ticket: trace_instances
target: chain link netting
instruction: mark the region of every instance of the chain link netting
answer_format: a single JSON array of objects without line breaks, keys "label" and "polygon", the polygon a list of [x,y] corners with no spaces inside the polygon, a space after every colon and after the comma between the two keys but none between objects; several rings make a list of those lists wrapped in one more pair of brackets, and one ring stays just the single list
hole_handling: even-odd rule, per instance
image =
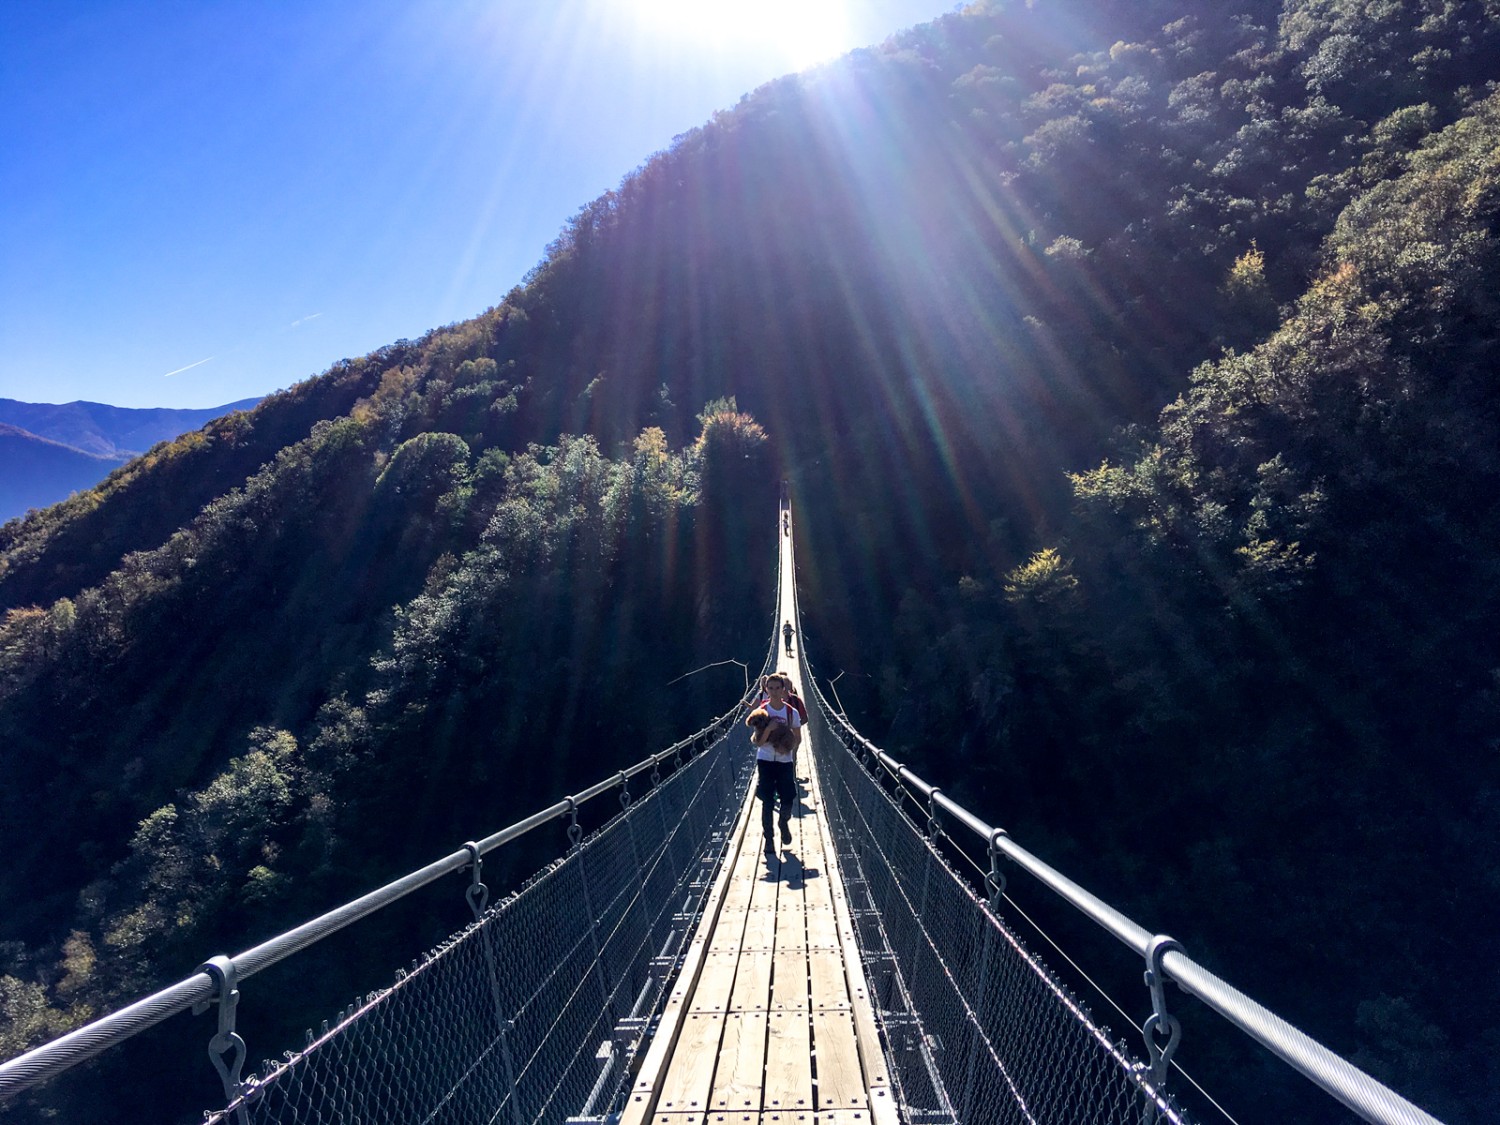
[{"label": "chain link netting", "polygon": [[905,1119],[910,1122],[1063,1125],[1116,1122],[1129,1125],[1187,1121],[1180,1108],[1152,1087],[1146,1068],[1109,1034],[953,869],[896,800],[845,746],[852,730],[826,713],[826,702],[814,690],[810,718],[825,788],[822,804],[835,845],[861,951]]},{"label": "chain link netting", "polygon": [[390,987],[351,1007],[296,1052],[246,1082],[244,1095],[206,1120],[250,1125],[389,1122],[518,1125],[606,1114],[628,1090],[629,1065],[691,935],[749,782],[749,759],[733,753],[722,739],[634,800],[623,812],[510,897],[434,950]]}]

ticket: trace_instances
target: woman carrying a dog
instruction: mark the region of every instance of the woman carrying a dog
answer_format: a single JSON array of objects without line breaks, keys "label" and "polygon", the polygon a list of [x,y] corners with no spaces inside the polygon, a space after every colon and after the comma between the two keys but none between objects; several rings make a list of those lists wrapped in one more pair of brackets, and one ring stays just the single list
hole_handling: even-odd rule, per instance
[{"label": "woman carrying a dog", "polygon": [[802,738],[800,714],[787,698],[791,685],[790,678],[776,671],[763,679],[766,701],[747,718],[746,723],[751,729],[751,742],[757,748],[758,794],[762,807],[762,822],[767,859],[775,859],[777,854],[773,832],[774,808],[779,799],[781,840],[783,845],[791,844],[790,820],[797,797],[795,773],[795,756]]}]

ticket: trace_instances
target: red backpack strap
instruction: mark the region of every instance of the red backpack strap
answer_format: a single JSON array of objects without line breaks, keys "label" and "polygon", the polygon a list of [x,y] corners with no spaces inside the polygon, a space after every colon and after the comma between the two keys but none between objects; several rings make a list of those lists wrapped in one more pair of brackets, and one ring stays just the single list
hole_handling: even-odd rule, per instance
[{"label": "red backpack strap", "polygon": [[[796,710],[803,726],[807,724],[807,712],[805,704],[794,691],[788,691],[786,705]],[[763,695],[756,706],[763,708],[769,706],[769,696]]]}]

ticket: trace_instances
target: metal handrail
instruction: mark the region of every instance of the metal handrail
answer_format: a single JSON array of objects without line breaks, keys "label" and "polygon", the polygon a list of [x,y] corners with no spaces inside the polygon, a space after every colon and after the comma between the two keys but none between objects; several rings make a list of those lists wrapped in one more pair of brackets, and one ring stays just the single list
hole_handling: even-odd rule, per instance
[{"label": "metal handrail", "polygon": [[[1158,957],[1164,973],[1182,988],[1367,1121],[1383,1125],[1443,1125],[1439,1121],[1233,987],[1174,947]],[[829,721],[840,726],[847,739],[842,749],[852,755],[855,743],[901,785],[920,794],[931,805],[941,809],[990,847],[1004,854],[1047,888],[1144,958],[1159,938],[1013,841],[1004,830],[990,825],[931,785],[859,733],[842,713],[830,706],[810,674],[805,677],[815,703]]]},{"label": "metal handrail", "polygon": [[[575,812],[580,805],[623,784],[629,778],[654,768],[703,741],[708,746],[728,735],[735,717],[748,705],[756,688],[754,684],[736,706],[693,735],[529,817],[267,941],[227,959],[237,982],[253,975],[447,875],[467,869],[475,859],[545,824]],[[207,963],[191,976],[0,1065],[0,1103],[192,1007],[200,1010],[219,996],[218,978],[207,970]]]}]

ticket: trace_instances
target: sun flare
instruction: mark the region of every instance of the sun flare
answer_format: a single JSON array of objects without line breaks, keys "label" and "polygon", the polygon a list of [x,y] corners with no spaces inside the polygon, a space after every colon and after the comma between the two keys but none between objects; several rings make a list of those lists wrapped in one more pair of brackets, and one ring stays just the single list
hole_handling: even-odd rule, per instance
[{"label": "sun flare", "polygon": [[635,0],[634,6],[643,21],[659,31],[690,44],[728,50],[761,50],[777,52],[793,69],[801,69],[829,59],[849,49],[849,29],[845,11],[846,0],[682,0]]}]

